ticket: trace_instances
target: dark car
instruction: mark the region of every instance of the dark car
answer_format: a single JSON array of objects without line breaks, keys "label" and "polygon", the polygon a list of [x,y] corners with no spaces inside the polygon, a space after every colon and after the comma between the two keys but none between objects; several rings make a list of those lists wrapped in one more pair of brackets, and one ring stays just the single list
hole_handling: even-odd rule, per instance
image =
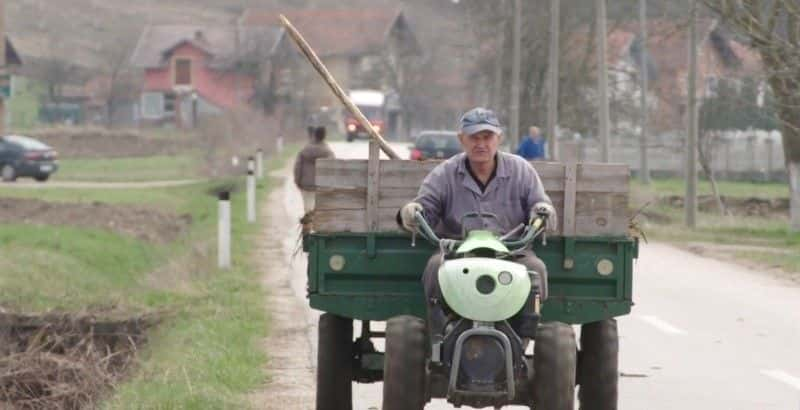
[{"label": "dark car", "polygon": [[13,135],[0,138],[0,175],[5,182],[15,181],[19,177],[31,177],[41,182],[46,181],[58,168],[56,151],[47,145],[37,140],[22,136]]},{"label": "dark car", "polygon": [[415,143],[411,149],[410,155],[410,159],[415,160],[442,159],[447,159],[463,151],[456,132],[450,131],[422,131],[417,137]]}]

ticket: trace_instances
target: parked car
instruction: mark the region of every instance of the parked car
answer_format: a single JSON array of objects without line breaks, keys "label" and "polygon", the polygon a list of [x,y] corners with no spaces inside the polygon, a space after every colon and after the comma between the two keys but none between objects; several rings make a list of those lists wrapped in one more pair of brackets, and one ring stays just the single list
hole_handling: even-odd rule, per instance
[{"label": "parked car", "polygon": [[57,154],[53,148],[39,141],[29,137],[13,135],[0,138],[0,175],[3,181],[10,182],[15,180],[19,177],[31,177],[40,182],[44,182],[58,169]]},{"label": "parked car", "polygon": [[410,154],[410,159],[415,160],[442,159],[447,159],[463,151],[456,132],[440,130],[432,130],[430,131],[423,131],[417,136],[415,144],[411,147]]}]

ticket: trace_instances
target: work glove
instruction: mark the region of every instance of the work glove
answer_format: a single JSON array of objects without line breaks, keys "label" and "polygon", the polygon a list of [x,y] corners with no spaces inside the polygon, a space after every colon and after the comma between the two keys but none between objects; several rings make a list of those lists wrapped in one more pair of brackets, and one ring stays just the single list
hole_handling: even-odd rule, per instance
[{"label": "work glove", "polygon": [[551,233],[556,232],[558,224],[557,215],[555,208],[549,203],[545,202],[538,202],[532,207],[530,217],[532,221],[539,216],[547,216],[545,228],[547,232]]},{"label": "work glove", "polygon": [[400,215],[403,228],[409,231],[413,232],[417,230],[418,225],[416,221],[415,214],[418,212],[424,211],[422,205],[416,202],[410,202],[401,208]]}]

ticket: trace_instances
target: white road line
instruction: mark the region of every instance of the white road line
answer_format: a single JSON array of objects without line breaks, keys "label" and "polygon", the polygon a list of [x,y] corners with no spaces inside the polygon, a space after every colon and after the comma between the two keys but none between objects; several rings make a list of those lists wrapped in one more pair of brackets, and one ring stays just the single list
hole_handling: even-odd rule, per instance
[{"label": "white road line", "polygon": [[800,390],[800,378],[795,377],[788,373],[784,371],[777,369],[772,369],[770,370],[761,370],[762,374],[776,380],[784,383],[796,389],[796,390]]},{"label": "white road line", "polygon": [[637,315],[636,317],[645,322],[651,325],[665,333],[669,334],[678,335],[683,335],[687,333],[687,332],[655,316],[649,315]]}]

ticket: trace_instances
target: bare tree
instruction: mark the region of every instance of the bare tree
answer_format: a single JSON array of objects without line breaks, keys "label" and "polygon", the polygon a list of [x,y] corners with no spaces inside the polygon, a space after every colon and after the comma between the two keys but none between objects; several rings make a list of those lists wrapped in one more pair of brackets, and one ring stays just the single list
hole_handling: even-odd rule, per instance
[{"label": "bare tree", "polygon": [[94,91],[94,97],[102,101],[104,106],[106,126],[110,128],[114,126],[114,120],[115,114],[120,104],[131,99],[139,89],[128,63],[128,59],[135,44],[135,36],[123,36],[111,39],[102,45],[98,53],[98,58],[101,64],[99,81]]},{"label": "bare tree", "polygon": [[759,52],[766,70],[766,77],[774,95],[781,126],[786,167],[789,176],[791,228],[796,231],[800,230],[800,127],[800,69],[800,5],[794,0],[703,0],[707,6],[720,15],[726,24],[748,40],[753,47]]}]

